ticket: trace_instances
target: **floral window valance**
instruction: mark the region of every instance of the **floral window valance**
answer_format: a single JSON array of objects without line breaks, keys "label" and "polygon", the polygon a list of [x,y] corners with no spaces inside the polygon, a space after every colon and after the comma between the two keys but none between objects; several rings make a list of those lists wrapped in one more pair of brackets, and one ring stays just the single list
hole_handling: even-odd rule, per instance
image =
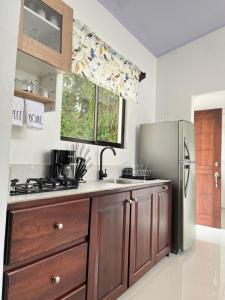
[{"label": "floral window valance", "polygon": [[138,92],[140,71],[137,66],[134,65],[112,49],[109,45],[104,42],[85,25],[76,19],[74,22],[73,39],[73,57],[72,72],[76,73],[76,74],[88,79],[96,84],[105,88],[122,97],[127,100],[137,101],[136,100]]}]

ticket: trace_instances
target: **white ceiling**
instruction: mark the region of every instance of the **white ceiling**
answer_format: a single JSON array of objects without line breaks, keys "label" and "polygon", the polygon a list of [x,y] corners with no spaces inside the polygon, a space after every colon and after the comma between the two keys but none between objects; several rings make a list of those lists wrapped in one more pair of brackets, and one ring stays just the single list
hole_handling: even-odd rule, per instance
[{"label": "white ceiling", "polygon": [[115,16],[124,27],[129,31],[152,53],[157,56],[159,56],[175,49],[195,39],[213,31],[221,27],[225,26],[225,0],[98,0],[111,14]]}]

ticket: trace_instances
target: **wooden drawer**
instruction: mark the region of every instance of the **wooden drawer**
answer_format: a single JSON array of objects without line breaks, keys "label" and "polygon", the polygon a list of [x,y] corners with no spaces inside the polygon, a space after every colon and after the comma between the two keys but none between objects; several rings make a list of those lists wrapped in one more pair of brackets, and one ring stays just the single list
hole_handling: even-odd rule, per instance
[{"label": "wooden drawer", "polygon": [[[5,299],[10,300],[53,300],[58,299],[77,287],[85,283],[86,279],[87,259],[87,244],[84,244],[65,251],[51,257],[18,270],[7,272],[5,274]],[[82,299],[82,291],[78,292],[71,298],[61,298],[64,299]],[[54,278],[58,277],[61,279],[59,283],[54,282]]]},{"label": "wooden drawer", "polygon": [[66,244],[79,239],[88,235],[89,221],[90,199],[83,199],[48,205],[33,208],[10,211],[8,213],[8,233],[6,245],[6,264],[13,264],[39,255],[51,250],[64,244]]},{"label": "wooden drawer", "polygon": [[59,299],[62,300],[85,300],[86,298],[86,285],[83,285],[83,286],[79,288],[75,291],[69,294],[68,295],[61,298]]}]

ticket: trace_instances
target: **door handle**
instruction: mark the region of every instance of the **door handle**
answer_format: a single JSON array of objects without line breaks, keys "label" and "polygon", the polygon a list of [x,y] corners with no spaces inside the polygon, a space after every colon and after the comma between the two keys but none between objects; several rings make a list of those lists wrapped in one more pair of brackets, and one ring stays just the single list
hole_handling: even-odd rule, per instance
[{"label": "door handle", "polygon": [[184,139],[184,149],[185,149],[187,153],[188,154],[184,156],[184,159],[190,160],[190,153],[188,147],[187,141],[186,140],[186,136]]},{"label": "door handle", "polygon": [[220,178],[220,174],[217,170],[217,173],[216,171],[214,175],[215,179],[215,185],[217,189],[218,187],[218,179]]}]

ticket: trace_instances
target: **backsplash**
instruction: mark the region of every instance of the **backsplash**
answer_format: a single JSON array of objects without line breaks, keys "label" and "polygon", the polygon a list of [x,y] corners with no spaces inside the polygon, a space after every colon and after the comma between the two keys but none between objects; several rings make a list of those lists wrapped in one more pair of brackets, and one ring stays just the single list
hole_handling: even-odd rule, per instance
[{"label": "backsplash", "polygon": [[[50,165],[46,164],[11,164],[10,167],[10,172],[9,174],[10,180],[13,179],[17,178],[18,179],[22,182],[26,181],[27,178],[34,178],[44,177],[48,176],[49,172]],[[122,166],[117,166],[107,165],[103,167],[107,169],[108,178],[116,178],[120,176],[121,174]],[[84,176],[84,180],[97,180],[98,178],[98,166],[93,166],[93,167],[89,169],[87,174]]]}]

